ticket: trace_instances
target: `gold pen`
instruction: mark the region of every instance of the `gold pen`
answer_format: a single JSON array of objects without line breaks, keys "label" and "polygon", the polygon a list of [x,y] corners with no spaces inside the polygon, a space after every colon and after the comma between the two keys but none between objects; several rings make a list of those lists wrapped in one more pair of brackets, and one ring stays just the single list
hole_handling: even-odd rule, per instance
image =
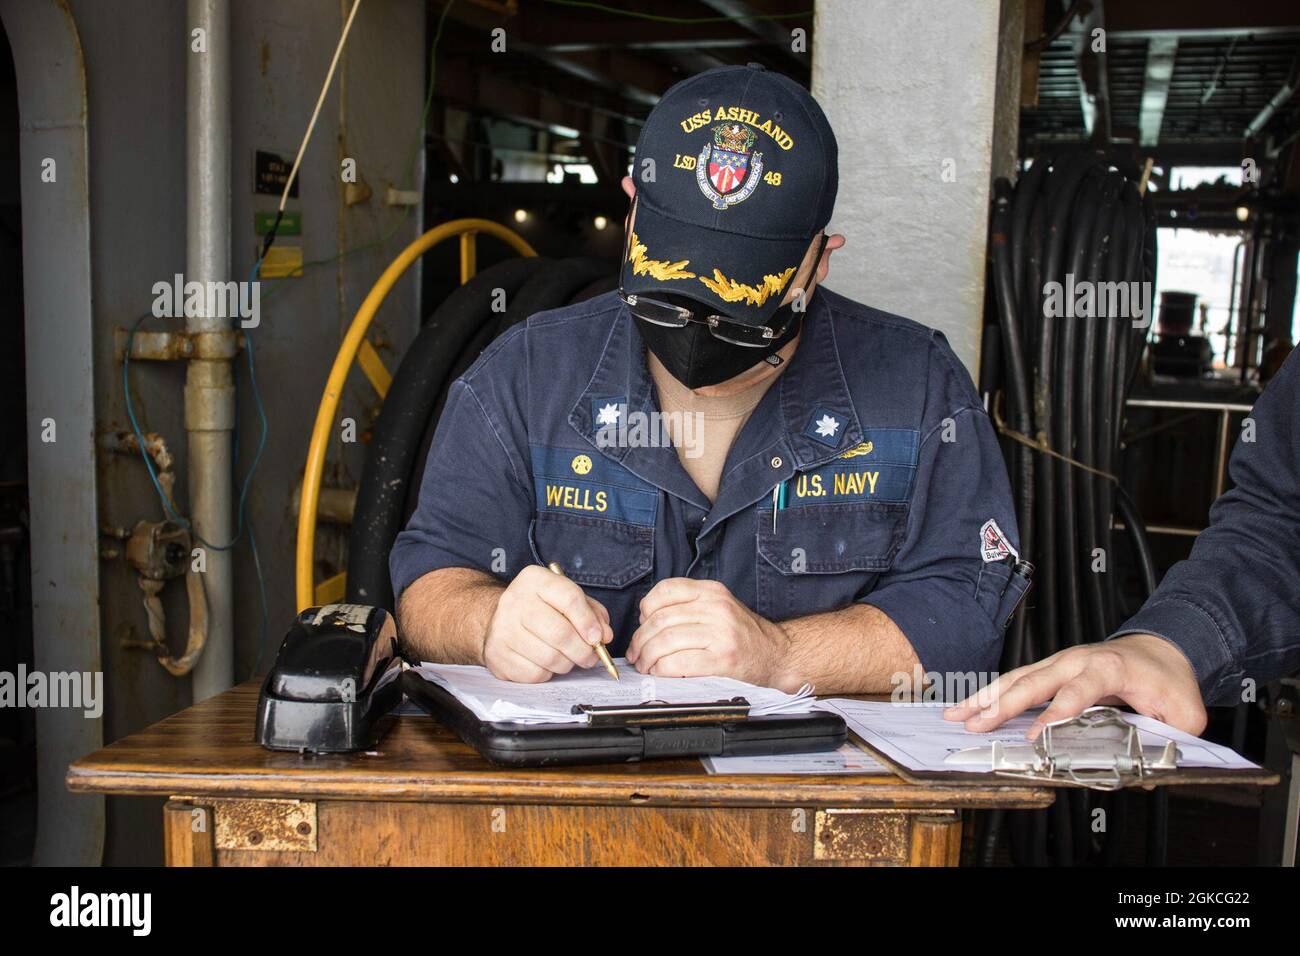
[{"label": "gold pen", "polygon": [[[595,652],[609,674],[617,681],[621,680],[608,651],[603,642],[598,641],[594,646]],[[547,566],[550,571],[563,577],[566,576],[561,566],[556,562],[550,562]]]}]

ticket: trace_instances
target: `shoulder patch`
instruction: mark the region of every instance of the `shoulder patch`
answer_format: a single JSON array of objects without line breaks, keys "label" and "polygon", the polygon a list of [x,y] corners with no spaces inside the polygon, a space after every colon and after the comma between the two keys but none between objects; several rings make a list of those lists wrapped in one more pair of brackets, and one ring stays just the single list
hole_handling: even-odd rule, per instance
[{"label": "shoulder patch", "polygon": [[981,526],[980,533],[981,555],[985,563],[1002,562],[1009,556],[1019,560],[1019,554],[1012,546],[994,519],[990,519]]}]

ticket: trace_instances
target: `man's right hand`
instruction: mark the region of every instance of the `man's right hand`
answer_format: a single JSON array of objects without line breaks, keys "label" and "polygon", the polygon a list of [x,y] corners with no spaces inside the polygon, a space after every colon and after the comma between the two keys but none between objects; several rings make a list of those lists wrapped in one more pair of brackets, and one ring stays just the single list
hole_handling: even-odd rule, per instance
[{"label": "man's right hand", "polygon": [[488,626],[481,654],[482,662],[496,678],[524,683],[539,683],[577,667],[590,668],[599,662],[593,646],[598,642],[608,643],[614,639],[608,613],[602,604],[586,596],[582,588],[571,580],[539,565],[531,565],[524,568],[502,592]]}]

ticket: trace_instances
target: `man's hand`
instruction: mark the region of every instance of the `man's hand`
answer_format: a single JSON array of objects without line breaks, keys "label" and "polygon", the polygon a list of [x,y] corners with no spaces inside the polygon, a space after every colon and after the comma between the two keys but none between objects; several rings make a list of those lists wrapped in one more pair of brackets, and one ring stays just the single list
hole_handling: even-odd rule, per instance
[{"label": "man's hand", "polygon": [[718,581],[671,578],[658,582],[640,603],[640,625],[633,636],[626,657],[640,672],[664,677],[727,676],[764,686],[780,686],[781,667],[788,655],[790,641],[780,626],[755,614]]},{"label": "man's hand", "polygon": [[531,565],[524,568],[501,593],[487,629],[481,654],[482,662],[497,678],[525,683],[539,683],[577,667],[585,668],[597,665],[598,659],[593,647],[598,642],[609,643],[613,638],[608,612],[602,604],[587,597],[580,585],[539,565]]},{"label": "man's hand", "polygon": [[1071,647],[1041,661],[1004,674],[982,691],[945,710],[946,719],[964,721],[966,730],[981,732],[990,731],[1029,708],[1051,699],[1052,703],[1033,723],[1026,736],[1035,740],[1046,724],[1073,717],[1094,704],[1126,703],[1140,713],[1159,719],[1181,730],[1199,735],[1208,719],[1193,669],[1184,654],[1171,642],[1152,634],[1132,634],[1099,644]]}]

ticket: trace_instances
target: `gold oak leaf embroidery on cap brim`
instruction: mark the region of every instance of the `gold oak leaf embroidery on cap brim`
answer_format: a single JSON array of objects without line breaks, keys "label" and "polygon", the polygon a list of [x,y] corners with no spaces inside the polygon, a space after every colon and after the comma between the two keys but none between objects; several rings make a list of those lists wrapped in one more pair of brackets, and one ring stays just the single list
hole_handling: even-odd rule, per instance
[{"label": "gold oak leaf embroidery on cap brim", "polygon": [[700,281],[727,303],[742,301],[752,306],[760,306],[772,295],[780,293],[795,271],[795,267],[791,267],[776,275],[765,275],[758,288],[725,277],[719,269],[714,270],[712,279],[701,276]]},{"label": "gold oak leaf embroidery on cap brim", "polygon": [[665,260],[655,260],[647,257],[647,247],[640,242],[635,232],[633,232],[628,261],[632,264],[633,273],[637,275],[649,274],[654,279],[660,281],[695,278],[697,274],[684,270],[689,263],[689,259],[672,262]]},{"label": "gold oak leaf embroidery on cap brim", "polygon": [[743,301],[752,306],[760,306],[774,294],[780,293],[795,271],[796,267],[791,267],[776,275],[766,275],[758,288],[725,277],[720,269],[714,269],[713,278],[699,276],[685,269],[691,260],[687,259],[674,262],[649,258],[647,246],[641,243],[637,234],[633,232],[627,260],[632,264],[633,273],[637,275],[648,274],[657,281],[697,278],[724,301],[729,302]]}]

